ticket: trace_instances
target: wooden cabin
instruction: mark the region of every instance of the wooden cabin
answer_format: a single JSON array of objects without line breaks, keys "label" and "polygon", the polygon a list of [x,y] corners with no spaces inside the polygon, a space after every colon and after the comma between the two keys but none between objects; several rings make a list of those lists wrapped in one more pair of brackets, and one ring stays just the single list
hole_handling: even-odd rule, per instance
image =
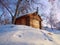
[{"label": "wooden cabin", "polygon": [[42,26],[42,23],[41,25],[42,20],[40,16],[40,15],[37,14],[37,12],[33,12],[35,13],[27,14],[26,15],[16,18],[15,24],[18,25],[25,25],[30,26],[36,28],[40,28],[41,30]]}]

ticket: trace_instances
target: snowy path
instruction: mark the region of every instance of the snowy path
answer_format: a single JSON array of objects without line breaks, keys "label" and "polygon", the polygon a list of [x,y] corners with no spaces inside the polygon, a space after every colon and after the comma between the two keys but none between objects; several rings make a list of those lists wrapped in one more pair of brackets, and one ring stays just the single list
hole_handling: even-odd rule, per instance
[{"label": "snowy path", "polygon": [[7,25],[5,26],[0,26],[0,45],[60,45],[60,34],[55,34],[51,32],[49,32],[45,30],[34,29],[34,28],[26,26],[20,25],[21,26],[17,25],[16,26],[14,25]]}]

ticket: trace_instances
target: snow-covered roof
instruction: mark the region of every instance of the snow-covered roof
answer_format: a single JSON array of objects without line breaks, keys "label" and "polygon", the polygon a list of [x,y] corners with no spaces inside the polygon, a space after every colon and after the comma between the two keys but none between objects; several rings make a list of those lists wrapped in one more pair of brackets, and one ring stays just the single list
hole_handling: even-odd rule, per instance
[{"label": "snow-covered roof", "polygon": [[[18,18],[22,16],[25,16],[26,15],[35,13],[36,11],[32,12],[30,12],[25,14],[21,14],[18,16],[15,17]],[[38,15],[40,16],[39,13]]]}]

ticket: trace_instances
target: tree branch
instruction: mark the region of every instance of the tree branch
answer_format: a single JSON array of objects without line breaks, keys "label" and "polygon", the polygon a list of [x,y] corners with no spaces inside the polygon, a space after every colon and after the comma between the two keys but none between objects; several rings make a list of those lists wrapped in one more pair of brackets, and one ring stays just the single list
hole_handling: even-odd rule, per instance
[{"label": "tree branch", "polygon": [[4,4],[2,0],[0,0],[0,2],[7,10],[11,15],[12,17],[13,15],[6,5]]}]

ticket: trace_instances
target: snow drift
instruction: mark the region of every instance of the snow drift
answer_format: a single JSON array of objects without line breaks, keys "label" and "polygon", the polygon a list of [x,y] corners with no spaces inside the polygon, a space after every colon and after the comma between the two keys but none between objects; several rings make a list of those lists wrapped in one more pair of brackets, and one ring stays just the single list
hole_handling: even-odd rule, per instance
[{"label": "snow drift", "polygon": [[[60,34],[55,34],[52,32],[46,31],[48,30],[43,30],[37,29],[30,27],[22,25],[4,25],[6,26],[2,25],[4,26],[0,26],[0,45],[60,45],[59,40],[60,42]],[[60,32],[59,31],[59,33],[60,33]]]}]

